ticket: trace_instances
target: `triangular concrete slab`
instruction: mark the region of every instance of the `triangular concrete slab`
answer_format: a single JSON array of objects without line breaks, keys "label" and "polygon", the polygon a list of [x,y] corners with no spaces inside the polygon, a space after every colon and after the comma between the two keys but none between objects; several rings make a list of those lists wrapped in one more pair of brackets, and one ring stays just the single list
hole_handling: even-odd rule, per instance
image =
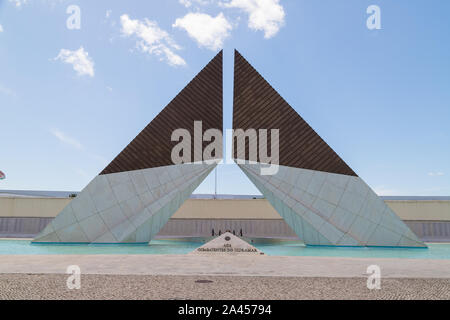
[{"label": "triangular concrete slab", "polygon": [[[236,50],[235,55],[233,129],[243,129],[244,136],[246,130],[279,130],[279,140],[272,141],[271,134],[267,134],[267,143],[260,141],[261,136],[245,140],[245,149],[235,148],[233,153],[235,161],[291,228],[307,245],[350,246],[426,247],[406,225],[334,151],[247,61]],[[279,160],[272,165],[279,165],[279,171],[272,175],[263,174],[262,165],[265,161],[260,158],[269,152],[273,156],[272,149],[278,150]],[[250,142],[257,142],[256,148],[257,158],[250,159]]]},{"label": "triangular concrete slab", "polygon": [[[35,238],[33,242],[97,243],[149,242],[217,164],[213,161],[207,163],[197,162],[198,152],[202,155],[209,143],[205,141],[200,145],[191,142],[191,160],[186,163],[174,165],[172,157],[172,149],[180,142],[171,140],[175,129],[186,129],[193,140],[196,134],[203,134],[210,129],[223,130],[223,101],[222,50],[207,65],[139,134],[75,199],[71,201],[45,229]],[[221,147],[219,152],[211,155],[212,159],[202,160],[221,160]],[[195,121],[201,121],[201,130],[195,129]]]}]

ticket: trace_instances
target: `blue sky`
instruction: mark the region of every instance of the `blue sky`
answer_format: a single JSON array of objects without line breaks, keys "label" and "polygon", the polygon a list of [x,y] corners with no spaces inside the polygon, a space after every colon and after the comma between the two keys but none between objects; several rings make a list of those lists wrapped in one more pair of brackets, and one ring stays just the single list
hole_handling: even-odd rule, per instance
[{"label": "blue sky", "polygon": [[[0,183],[0,189],[49,190],[80,190],[108,164],[135,136],[192,78],[220,49],[224,47],[224,127],[230,129],[232,116],[233,49],[237,48],[344,160],[380,195],[450,195],[450,34],[450,1],[400,0],[279,0],[205,0],[127,1],[4,0],[0,0],[0,168],[8,177]],[[218,168],[218,192],[232,194],[259,194],[257,190],[235,166],[228,165]],[[381,8],[381,30],[369,30],[366,25],[368,6],[374,4]],[[67,29],[67,7],[76,4],[81,10],[81,29]],[[211,194],[214,190],[214,177],[210,176],[195,192]]]}]

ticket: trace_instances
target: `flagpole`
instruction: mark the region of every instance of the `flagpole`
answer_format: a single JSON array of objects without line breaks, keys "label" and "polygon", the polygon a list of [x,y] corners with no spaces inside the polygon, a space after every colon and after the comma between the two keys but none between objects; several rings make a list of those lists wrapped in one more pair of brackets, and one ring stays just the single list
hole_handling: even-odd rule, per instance
[{"label": "flagpole", "polygon": [[216,165],[215,172],[215,197],[213,198],[217,199],[217,167]]}]

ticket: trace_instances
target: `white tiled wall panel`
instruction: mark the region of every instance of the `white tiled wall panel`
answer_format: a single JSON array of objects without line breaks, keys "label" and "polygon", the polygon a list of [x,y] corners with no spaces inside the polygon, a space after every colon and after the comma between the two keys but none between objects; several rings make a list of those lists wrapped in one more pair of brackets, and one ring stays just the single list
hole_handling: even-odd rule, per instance
[{"label": "white tiled wall panel", "polygon": [[419,247],[426,246],[416,236],[376,194],[361,178],[350,176],[316,171],[283,166],[279,166],[279,172],[274,175],[261,175],[261,164],[240,164],[239,166],[295,232],[307,245],[360,246],[388,246]]},{"label": "white tiled wall panel", "polygon": [[170,218],[214,168],[215,164],[210,165],[200,163],[169,166],[97,176],[34,240],[34,242],[102,243],[143,242],[149,242],[161,229]]}]

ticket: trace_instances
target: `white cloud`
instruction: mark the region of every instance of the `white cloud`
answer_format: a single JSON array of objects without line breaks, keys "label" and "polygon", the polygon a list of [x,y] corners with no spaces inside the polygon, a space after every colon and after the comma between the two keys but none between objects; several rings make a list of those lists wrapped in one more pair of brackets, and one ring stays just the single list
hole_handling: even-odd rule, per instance
[{"label": "white cloud", "polygon": [[206,0],[179,0],[179,3],[183,5],[187,8],[191,7],[194,4],[202,5],[206,5],[210,3],[210,1]]},{"label": "white cloud", "polygon": [[122,28],[121,31],[123,35],[129,37],[134,36],[138,39],[137,46],[142,52],[150,53],[148,54],[159,56],[161,60],[166,60],[169,65],[176,66],[181,66],[186,65],[185,60],[174,52],[176,50],[180,50],[180,48],[173,40],[167,32],[159,28],[157,23],[148,19],[141,20],[135,19],[130,19],[128,15],[124,14],[120,18]]},{"label": "white cloud", "polygon": [[173,25],[173,27],[184,29],[190,37],[196,40],[199,45],[215,51],[222,47],[225,39],[230,35],[229,31],[232,30],[232,26],[224,16],[222,12],[215,17],[202,13],[189,13],[182,18],[178,18]]},{"label": "white cloud", "polygon": [[109,18],[112,12],[112,10],[107,10],[105,14],[105,17],[108,18]]},{"label": "white cloud", "polygon": [[28,2],[28,0],[10,0],[8,1],[17,7],[20,8],[20,7]]},{"label": "white cloud", "polygon": [[229,0],[231,1],[221,3],[221,5],[227,8],[237,8],[246,12],[249,16],[248,25],[250,29],[257,31],[264,31],[264,37],[268,39],[276,35],[285,22],[285,12],[283,6],[279,5],[279,0]]},{"label": "white cloud", "polygon": [[82,46],[77,51],[73,51],[66,49],[61,49],[58,55],[54,60],[60,60],[65,63],[73,65],[73,69],[77,72],[77,74],[81,76],[85,75],[89,75],[90,77],[94,77],[94,62],[89,56],[87,50],[86,52]]},{"label": "white cloud", "polygon": [[4,30],[2,25],[0,23],[0,32],[3,32]]},{"label": "white cloud", "polygon": [[70,137],[61,131],[57,129],[53,129],[49,131],[53,134],[57,139],[63,143],[76,148],[77,149],[82,150],[83,148],[82,144],[74,138]]},{"label": "white cloud", "polygon": [[190,7],[192,5],[192,1],[188,0],[179,0],[179,3],[185,6],[186,7]]},{"label": "white cloud", "polygon": [[428,175],[431,176],[443,176],[446,175],[442,172],[429,172]]},{"label": "white cloud", "polygon": [[12,89],[5,87],[4,86],[0,84],[0,93],[10,96],[15,97],[16,95],[16,94]]},{"label": "white cloud", "polygon": [[36,3],[42,3],[40,4],[51,6],[49,7],[54,8],[56,5],[64,3],[67,0],[39,0],[41,1],[33,0],[8,0],[9,2],[17,8],[19,9],[28,4],[33,2]]}]

